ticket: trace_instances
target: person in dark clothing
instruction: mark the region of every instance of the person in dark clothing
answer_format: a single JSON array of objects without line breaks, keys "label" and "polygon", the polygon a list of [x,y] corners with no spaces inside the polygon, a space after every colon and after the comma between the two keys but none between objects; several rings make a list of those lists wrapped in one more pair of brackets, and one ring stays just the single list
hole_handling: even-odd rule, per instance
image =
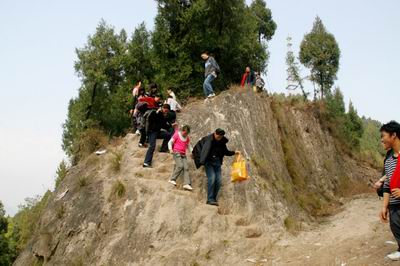
[{"label": "person in dark clothing", "polygon": [[156,83],[152,83],[150,84],[149,85],[149,96],[154,98],[159,94],[158,85]]},{"label": "person in dark clothing", "polygon": [[383,205],[379,215],[382,222],[387,222],[390,218],[390,228],[398,244],[398,250],[388,255],[387,258],[394,261],[400,260],[400,184],[400,176],[398,160],[400,153],[400,124],[394,121],[391,122],[381,127],[381,138],[383,145],[393,150],[393,153],[386,160],[384,165],[385,169],[386,178],[384,182],[383,189],[384,194],[383,201]]},{"label": "person in dark clothing", "polygon": [[156,146],[156,139],[163,139],[162,145],[159,152],[168,152],[168,142],[172,136],[173,128],[175,124],[170,122],[175,121],[168,117],[170,113],[170,107],[168,104],[164,104],[160,109],[156,111],[154,110],[149,113],[145,123],[146,132],[148,139],[149,147],[146,154],[144,163],[142,167],[148,168],[146,167],[151,167],[152,163],[153,156]]},{"label": "person in dark clothing", "polygon": [[217,199],[219,190],[220,190],[222,178],[221,169],[223,162],[224,156],[232,156],[241,152],[236,151],[236,152],[228,150],[227,146],[228,140],[225,136],[225,131],[221,129],[217,129],[214,133],[202,138],[195,146],[193,150],[193,158],[195,162],[196,167],[199,168],[204,165],[208,181],[207,204],[212,205],[218,206],[218,202]]}]

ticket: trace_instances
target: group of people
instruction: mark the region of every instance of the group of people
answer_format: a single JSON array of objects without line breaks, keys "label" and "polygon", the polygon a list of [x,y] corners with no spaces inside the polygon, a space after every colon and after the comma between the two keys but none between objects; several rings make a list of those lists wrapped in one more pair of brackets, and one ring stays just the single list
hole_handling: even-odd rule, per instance
[{"label": "group of people", "polygon": [[188,155],[193,159],[197,168],[204,166],[208,182],[207,188],[207,204],[211,205],[218,206],[218,193],[220,189],[222,178],[221,169],[223,162],[224,156],[232,156],[240,152],[230,151],[227,147],[228,140],[225,136],[225,131],[221,129],[217,129],[214,133],[204,137],[193,148],[190,141],[190,126],[184,124],[180,129],[176,122],[177,112],[180,112],[181,108],[172,89],[167,90],[168,96],[167,100],[163,101],[159,93],[157,84],[153,83],[149,85],[148,94],[144,89],[139,80],[132,91],[133,101],[133,106],[130,111],[132,119],[132,127],[134,132],[140,136],[138,146],[147,149],[143,165],[144,168],[151,168],[157,139],[163,139],[159,152],[172,154],[175,162],[173,172],[168,181],[172,185],[177,186],[177,179],[183,175],[183,188],[188,191],[193,191],[192,182],[189,172],[188,159]]},{"label": "group of people", "polygon": [[[200,55],[205,62],[205,79],[203,85],[204,94],[206,98],[211,98],[215,96],[214,89],[213,91],[212,83],[218,76],[220,72],[220,68],[217,62],[214,57],[213,57],[206,52]],[[250,67],[246,67],[244,74],[242,76],[241,83],[240,83],[242,87],[247,87],[254,90],[256,92],[260,92],[264,91],[265,83],[261,76],[261,73],[253,71]]]}]

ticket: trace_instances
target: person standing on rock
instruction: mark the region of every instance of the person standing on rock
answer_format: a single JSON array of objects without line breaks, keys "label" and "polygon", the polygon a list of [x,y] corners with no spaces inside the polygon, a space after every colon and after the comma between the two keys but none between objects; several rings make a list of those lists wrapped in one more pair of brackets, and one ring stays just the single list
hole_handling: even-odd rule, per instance
[{"label": "person standing on rock", "polygon": [[162,139],[163,141],[162,145],[159,151],[162,152],[168,152],[168,143],[172,135],[172,128],[175,124],[171,124],[170,115],[170,107],[168,104],[164,104],[161,109],[151,111],[145,119],[144,123],[149,145],[145,158],[143,166],[144,168],[148,168],[152,166],[153,155],[156,147],[156,139]]},{"label": "person standing on rock", "polygon": [[193,150],[193,158],[195,162],[196,167],[199,168],[203,165],[205,166],[205,170],[208,181],[207,204],[212,205],[218,206],[218,193],[220,189],[222,180],[221,168],[223,163],[224,156],[232,156],[236,154],[241,154],[238,150],[236,152],[228,150],[227,146],[228,140],[225,136],[225,130],[218,128],[214,133],[202,138],[195,146]]},{"label": "person standing on rock", "polygon": [[241,83],[241,87],[247,87],[252,88],[255,82],[255,77],[254,73],[251,69],[250,67],[246,67],[244,74],[242,76]]},{"label": "person standing on rock", "polygon": [[220,70],[220,68],[218,64],[215,59],[206,52],[204,52],[201,56],[202,58],[205,62],[205,79],[203,84],[203,88],[204,92],[206,98],[210,98],[215,97],[215,94],[212,85],[212,83],[217,76],[217,72],[218,74]]},{"label": "person standing on rock", "polygon": [[400,260],[400,165],[398,162],[400,151],[400,124],[394,121],[389,122],[381,127],[381,137],[383,145],[393,150],[393,153],[386,159],[384,167],[387,178],[385,179],[383,189],[384,194],[382,210],[380,212],[380,220],[387,223],[390,219],[390,228],[398,244],[398,250],[388,255],[387,258],[396,261]]},{"label": "person standing on rock", "polygon": [[191,180],[189,174],[189,170],[186,151],[187,153],[188,149],[190,153],[192,150],[190,144],[190,140],[189,136],[190,132],[190,128],[188,125],[184,125],[181,130],[176,131],[171,139],[168,144],[169,151],[173,154],[174,162],[175,160],[175,165],[174,170],[169,182],[175,186],[177,185],[176,181],[178,177],[182,174],[184,179],[184,185],[183,187],[185,190],[192,191],[193,189],[191,185]]}]

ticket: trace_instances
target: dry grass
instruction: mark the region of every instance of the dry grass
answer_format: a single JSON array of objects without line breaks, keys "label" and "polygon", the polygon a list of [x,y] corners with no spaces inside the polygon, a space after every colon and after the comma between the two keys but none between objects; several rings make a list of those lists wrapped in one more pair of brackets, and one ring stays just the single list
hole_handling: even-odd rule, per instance
[{"label": "dry grass", "polygon": [[121,168],[121,164],[123,156],[123,153],[119,151],[118,152],[114,152],[112,155],[110,163],[111,167],[111,169],[115,172],[119,172]]}]

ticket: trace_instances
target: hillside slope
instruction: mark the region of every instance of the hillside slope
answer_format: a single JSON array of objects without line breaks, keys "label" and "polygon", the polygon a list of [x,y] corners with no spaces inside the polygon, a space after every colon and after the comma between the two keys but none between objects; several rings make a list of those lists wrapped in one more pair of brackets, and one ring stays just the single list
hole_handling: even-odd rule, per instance
[{"label": "hillside slope", "polygon": [[[173,160],[169,154],[155,154],[153,169],[142,169],[142,163],[146,150],[137,147],[138,137],[129,133],[119,145],[110,145],[106,154],[99,156],[93,154],[71,169],[46,208],[40,220],[39,229],[14,265],[29,265],[39,262],[49,265],[243,265],[248,257],[266,257],[282,239],[289,239],[289,232],[312,229],[322,216],[333,214],[345,200],[344,196],[364,191],[368,180],[379,175],[377,171],[341,152],[337,147],[335,140],[323,130],[312,108],[308,106],[294,107],[254,93],[231,90],[222,93],[211,101],[197,101],[187,105],[179,118],[179,123],[192,125],[192,142],[220,127],[226,129],[229,139],[228,148],[241,150],[249,160],[251,180],[234,185],[229,179],[229,167],[233,158],[226,159],[223,169],[224,178],[220,198],[220,208],[205,205],[206,181],[203,169],[195,170],[191,161],[191,170],[194,192],[183,191],[180,185],[176,189],[167,182],[173,167]],[[120,170],[112,170],[115,153],[122,155]],[[126,190],[119,198],[117,191],[123,192],[119,181]],[[60,196],[68,189],[65,197]]]}]

